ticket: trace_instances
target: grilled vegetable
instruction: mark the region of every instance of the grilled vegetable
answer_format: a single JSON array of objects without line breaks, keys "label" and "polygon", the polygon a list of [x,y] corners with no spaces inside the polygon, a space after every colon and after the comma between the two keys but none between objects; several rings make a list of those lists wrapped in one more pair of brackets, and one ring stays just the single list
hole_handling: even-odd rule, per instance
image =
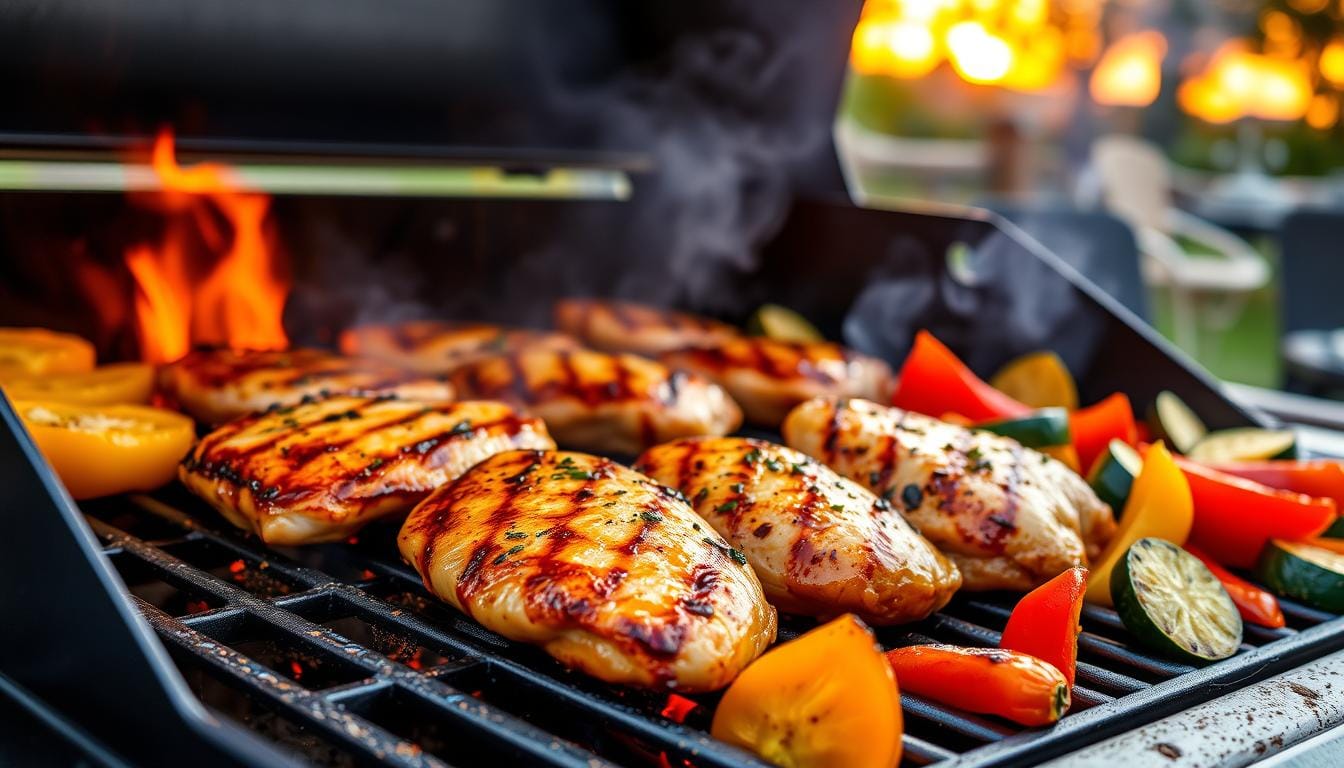
[{"label": "grilled vegetable", "polygon": [[1024,596],[1013,609],[1000,640],[1000,647],[1030,655],[1052,664],[1063,674],[1070,687],[1075,679],[1078,635],[1081,629],[1079,621],[1088,579],[1088,570],[1082,567],[1075,567],[1068,570]]},{"label": "grilled vegetable", "polygon": [[901,760],[903,724],[897,681],[866,627],[852,615],[844,615],[764,654],[741,673],[725,693],[715,713],[710,733],[716,738],[752,751],[771,763],[799,768],[822,767],[894,768]]},{"label": "grilled vegetable", "polygon": [[1142,642],[1174,657],[1190,661],[1213,661],[1234,655],[1242,641],[1243,625],[1237,608],[1220,582],[1199,559],[1171,542],[1154,538],[1143,538],[1130,547],[1112,574],[1110,587],[1116,610],[1125,626]]},{"label": "grilled vegetable", "polygon": [[1237,428],[1210,433],[1203,438],[1187,453],[1191,459],[1207,463],[1265,460],[1275,458],[1296,458],[1296,438],[1292,430],[1274,430],[1254,428]]},{"label": "grilled vegetable", "polygon": [[152,366],[138,363],[122,363],[97,367],[91,371],[68,373],[52,373],[11,378],[4,383],[3,388],[7,396],[16,400],[60,402],[89,405],[138,404],[148,403],[153,388],[154,374]]},{"label": "grilled vegetable", "polygon": [[1105,452],[1094,462],[1088,478],[1089,483],[1100,499],[1110,505],[1117,514],[1121,513],[1129,496],[1135,478],[1141,470],[1143,459],[1135,449],[1120,440],[1111,440]]},{"label": "grilled vegetable", "polygon": [[[1211,468],[1274,488],[1292,491],[1311,496],[1335,499],[1337,510],[1344,504],[1344,461],[1329,459],[1312,459],[1308,460],[1274,460],[1247,462],[1221,462],[1210,464]],[[1337,535],[1344,538],[1344,529]]]},{"label": "grilled vegetable", "polygon": [[1022,417],[988,422],[977,427],[1015,440],[1021,444],[1057,459],[1075,471],[1079,471],[1078,457],[1071,440],[1068,411],[1063,408],[1045,408]]},{"label": "grilled vegetable", "polygon": [[1136,541],[1150,537],[1164,539],[1179,545],[1184,543],[1190,532],[1193,514],[1190,489],[1183,475],[1164,445],[1159,442],[1147,448],[1142,468],[1134,483],[1116,532],[1103,553],[1095,562],[1089,581],[1086,600],[1096,604],[1111,605],[1113,591],[1110,587],[1113,571]]},{"label": "grilled vegetable", "polygon": [[1236,606],[1243,620],[1263,627],[1280,628],[1285,626],[1285,617],[1278,602],[1272,594],[1224,569],[1211,558],[1192,545],[1186,544],[1186,551],[1198,558],[1221,583]]},{"label": "grilled vegetable", "polygon": [[1071,433],[1083,472],[1089,471],[1099,456],[1105,452],[1111,440],[1119,440],[1132,446],[1137,443],[1137,430],[1132,408],[1129,399],[1123,393],[1116,393],[1093,405],[1073,412],[1070,417]]},{"label": "grilled vegetable", "polygon": [[946,412],[954,412],[977,422],[1027,415],[1032,409],[995,389],[980,379],[945,346],[926,330],[916,334],[912,349],[904,362],[892,400],[893,405],[937,418]]},{"label": "grilled vegetable", "polygon": [[11,377],[88,371],[94,367],[95,353],[93,345],[80,337],[39,328],[0,328],[0,380],[7,380]]},{"label": "grilled vegetable", "polygon": [[1078,394],[1075,382],[1061,358],[1052,351],[1041,351],[1018,357],[999,370],[990,380],[991,386],[1025,405],[1036,408],[1060,407],[1070,410],[1078,408]]},{"label": "grilled vegetable", "polygon": [[1070,687],[1063,674],[1051,664],[1033,656],[1006,649],[964,647],[948,645],[917,645],[890,650],[886,655],[902,690],[971,712],[997,715],[1027,726],[1045,725],[1058,721],[1070,705]]},{"label": "grilled vegetable", "polygon": [[1296,542],[1273,539],[1266,545],[1255,568],[1255,575],[1259,580],[1276,593],[1333,613],[1344,613],[1344,552],[1333,551],[1315,542]]},{"label": "grilled vegetable", "polygon": [[749,334],[763,336],[777,341],[794,342],[820,342],[825,340],[823,336],[812,324],[796,311],[777,304],[765,304],[760,307],[750,316],[746,327]]},{"label": "grilled vegetable", "polygon": [[195,436],[193,420],[174,412],[138,405],[90,406],[45,402],[19,401],[15,407],[38,447],[59,476],[73,498],[84,499],[131,491],[148,491],[165,484],[173,478],[178,462],[191,446]]},{"label": "grilled vegetable", "polygon": [[1149,414],[1149,422],[1155,438],[1163,439],[1178,452],[1184,454],[1189,453],[1199,441],[1203,439],[1208,432],[1207,427],[1189,407],[1176,395],[1169,391],[1162,391],[1155,399]]},{"label": "grilled vegetable", "polygon": [[1210,469],[1187,459],[1178,459],[1179,465],[1189,483],[1195,510],[1195,518],[1190,540],[1218,562],[1227,566],[1247,568],[1252,567],[1269,538],[1296,540],[1320,535],[1336,518],[1335,501],[1276,489]]}]

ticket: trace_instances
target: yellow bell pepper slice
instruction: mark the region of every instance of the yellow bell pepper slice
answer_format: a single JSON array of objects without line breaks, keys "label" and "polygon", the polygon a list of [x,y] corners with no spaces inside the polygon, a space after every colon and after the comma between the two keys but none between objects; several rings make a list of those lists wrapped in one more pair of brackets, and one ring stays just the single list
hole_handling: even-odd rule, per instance
[{"label": "yellow bell pepper slice", "polygon": [[95,350],[91,343],[75,335],[55,332],[40,328],[0,328],[0,381],[16,376],[89,371],[95,366]]},{"label": "yellow bell pepper slice", "polygon": [[61,403],[18,401],[15,408],[41,452],[55,470],[73,498],[84,499],[125,492],[152,490],[173,480],[179,461],[184,457],[195,438],[194,423],[190,418],[171,411],[139,405],[87,406]]},{"label": "yellow bell pepper slice", "polygon": [[1140,539],[1152,537],[1167,540],[1179,546],[1185,543],[1191,531],[1193,520],[1193,503],[1188,481],[1162,442],[1150,446],[1145,453],[1143,466],[1133,484],[1115,535],[1092,568],[1086,595],[1087,602],[1111,607],[1110,581],[1113,569],[1133,544]]},{"label": "yellow bell pepper slice", "polygon": [[140,363],[119,363],[99,367],[87,372],[46,374],[41,376],[25,376],[12,378],[3,382],[2,389],[11,400],[59,402],[88,405],[137,404],[148,403],[154,386],[154,370],[152,366]]},{"label": "yellow bell pepper slice", "polygon": [[711,734],[716,738],[752,751],[771,763],[792,768],[893,768],[901,762],[903,723],[896,678],[867,628],[853,615],[844,615],[766,653],[742,672],[725,693],[712,720]]}]

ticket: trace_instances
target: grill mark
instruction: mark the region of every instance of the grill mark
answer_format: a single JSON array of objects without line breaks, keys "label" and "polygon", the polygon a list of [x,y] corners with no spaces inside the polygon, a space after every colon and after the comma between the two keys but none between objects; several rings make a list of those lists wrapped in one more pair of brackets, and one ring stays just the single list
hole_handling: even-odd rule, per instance
[{"label": "grill mark", "polygon": [[812,565],[818,556],[817,551],[812,541],[812,536],[816,522],[815,509],[821,502],[820,488],[817,484],[817,478],[814,472],[808,471],[799,479],[803,484],[803,501],[797,505],[796,515],[794,520],[797,532],[790,546],[785,572],[791,584],[800,584],[803,577],[807,575],[808,567]]},{"label": "grill mark", "polygon": [[839,399],[832,406],[830,419],[823,433],[823,439],[821,445],[824,458],[823,463],[832,464],[836,458],[836,444],[840,431],[842,411],[848,408],[848,399]]},{"label": "grill mark", "polygon": [[1021,498],[1019,488],[1021,477],[1021,447],[1015,444],[1011,449],[1013,459],[1007,481],[1003,488],[1005,507],[996,514],[990,514],[983,519],[980,526],[980,533],[986,542],[995,548],[1002,549],[1008,536],[1017,530],[1016,520]]},{"label": "grill mark", "polygon": [[[500,503],[490,512],[482,529],[481,542],[473,553],[472,560],[459,576],[455,590],[460,605],[469,612],[471,598],[481,590],[484,574],[484,559],[497,551],[504,552],[505,548],[498,542],[500,531],[519,515],[516,505],[518,497],[524,489],[531,487],[532,477],[526,482],[504,482],[502,490],[497,491],[503,496]],[[518,460],[503,467],[505,477],[514,478],[519,474]],[[462,484],[455,484],[450,499],[455,502],[457,495],[463,492]],[[524,458],[526,467],[532,464],[538,453]],[[440,536],[448,534],[445,525],[433,534]],[[466,491],[474,491],[474,488],[468,487]],[[540,467],[532,473],[540,472]]]},{"label": "grill mark", "polygon": [[900,457],[897,449],[900,443],[899,439],[909,412],[903,409],[892,431],[885,435],[886,441],[881,452],[877,457],[878,465],[879,482],[869,487],[873,492],[880,494],[887,488],[892,478],[896,473],[900,463]]},{"label": "grill mark", "polygon": [[[628,305],[620,302],[612,302],[605,305],[609,314],[620,326],[629,331],[636,331],[643,325],[649,324],[639,318],[636,311]],[[591,312],[594,307],[589,307]]]}]

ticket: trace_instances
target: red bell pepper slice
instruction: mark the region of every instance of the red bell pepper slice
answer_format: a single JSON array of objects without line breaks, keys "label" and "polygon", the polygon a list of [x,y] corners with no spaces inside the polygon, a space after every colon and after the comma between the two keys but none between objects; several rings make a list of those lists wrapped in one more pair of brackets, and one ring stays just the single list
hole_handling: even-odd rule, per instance
[{"label": "red bell pepper slice", "polygon": [[897,407],[937,418],[948,412],[955,412],[975,422],[1015,417],[1030,413],[1032,409],[1000,392],[979,378],[946,347],[927,331],[918,331],[913,346],[902,367],[891,403]]},{"label": "red bell pepper slice", "polygon": [[1073,412],[1070,416],[1070,428],[1074,444],[1079,456],[1080,465],[1085,475],[1090,471],[1094,462],[1105,451],[1111,439],[1118,439],[1131,445],[1136,445],[1138,436],[1136,422],[1131,404],[1127,396],[1122,393],[1115,393],[1093,405]]},{"label": "red bell pepper slice", "polygon": [[1344,462],[1336,460],[1318,459],[1314,460],[1274,460],[1212,464],[1213,469],[1272,487],[1317,497],[1323,497],[1335,500],[1337,508],[1344,506]]},{"label": "red bell pepper slice", "polygon": [[1087,584],[1088,569],[1074,566],[1024,596],[1013,609],[1000,639],[1000,647],[1028,654],[1050,663],[1060,670],[1071,688],[1075,679],[1078,635],[1081,629],[1079,621]]},{"label": "red bell pepper slice", "polygon": [[1276,628],[1284,627],[1286,623],[1284,615],[1276,598],[1268,592],[1226,570],[1210,557],[1195,546],[1187,544],[1185,549],[1204,563],[1223,586],[1244,620],[1263,627]]},{"label": "red bell pepper slice", "polygon": [[1269,538],[1301,540],[1321,534],[1336,518],[1335,500],[1278,489],[1209,468],[1184,458],[1176,459],[1189,484],[1194,505],[1194,520],[1190,541],[1224,566],[1252,568]]}]

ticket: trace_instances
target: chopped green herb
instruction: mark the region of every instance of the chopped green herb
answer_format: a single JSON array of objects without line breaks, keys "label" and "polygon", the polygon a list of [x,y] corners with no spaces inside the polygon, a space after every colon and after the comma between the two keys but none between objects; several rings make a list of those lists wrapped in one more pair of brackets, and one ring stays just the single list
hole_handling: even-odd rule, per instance
[{"label": "chopped green herb", "polygon": [[503,563],[510,556],[522,551],[526,546],[519,544],[502,553],[494,559],[493,564],[498,565]]},{"label": "chopped green herb", "polygon": [[655,512],[647,511],[642,511],[639,516],[645,521],[651,523],[663,522],[663,517]]},{"label": "chopped green herb", "polygon": [[473,432],[473,427],[471,421],[468,419],[459,422],[453,426],[449,433],[452,436],[460,436]]},{"label": "chopped green herb", "polygon": [[743,456],[744,461],[749,464],[754,464],[761,459],[761,453],[759,449],[754,448]]},{"label": "chopped green herb", "polygon": [[740,482],[730,485],[730,489],[732,492],[740,494],[744,491],[744,484]]},{"label": "chopped green herb", "polygon": [[694,498],[695,503],[702,502],[707,496],[709,492],[709,488],[707,486],[701,488],[696,494]]},{"label": "chopped green herb", "polygon": [[765,466],[771,471],[781,471],[783,467],[782,463],[772,457],[765,460]]},{"label": "chopped green herb", "polygon": [[716,509],[717,512],[730,512],[734,510],[738,507],[738,500],[730,500],[719,505]]},{"label": "chopped green herb", "polygon": [[869,486],[878,486],[881,482],[881,473],[877,471],[872,471],[869,475]]},{"label": "chopped green herb", "polygon": [[507,531],[505,534],[505,538],[510,539],[527,539],[528,535],[524,532],[518,531]]},{"label": "chopped green herb", "polygon": [[795,475],[799,475],[804,474],[805,463],[800,462],[798,463],[793,463],[791,466],[791,474]]},{"label": "chopped green herb", "polygon": [[830,509],[834,511],[842,511],[846,508],[841,504],[831,504]]}]

